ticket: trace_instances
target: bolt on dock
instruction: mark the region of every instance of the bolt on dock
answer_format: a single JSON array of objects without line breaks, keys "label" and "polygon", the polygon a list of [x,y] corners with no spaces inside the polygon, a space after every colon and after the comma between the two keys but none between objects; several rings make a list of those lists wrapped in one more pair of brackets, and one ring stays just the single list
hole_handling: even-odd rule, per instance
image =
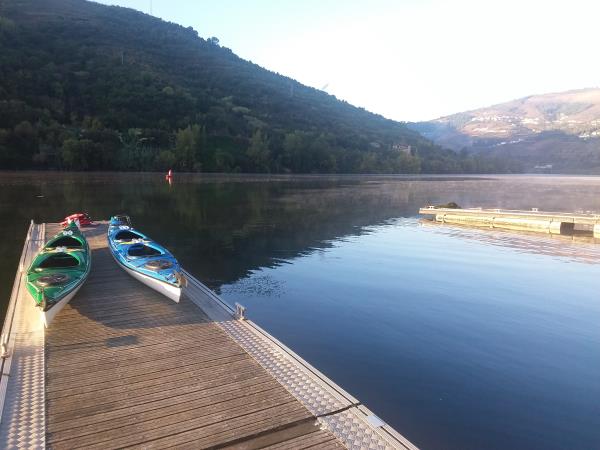
[{"label": "bolt on dock", "polygon": [[233,310],[213,292],[187,272],[188,284],[179,305],[128,276],[113,260],[107,245],[107,222],[84,230],[92,252],[92,271],[85,285],[46,330],[25,287],[25,271],[47,238],[59,231],[59,224],[35,224],[31,222],[18,268],[1,337],[0,420],[0,448],[106,449],[129,448],[265,448],[272,449],[325,448],[417,449],[414,445],[375,415],[357,400],[253,322],[243,318],[243,309]]},{"label": "bolt on dock", "polygon": [[484,227],[547,233],[552,234],[571,234],[576,231],[587,232],[595,238],[600,238],[600,214],[552,212],[543,212],[534,207],[531,211],[472,208],[465,209],[457,208],[444,208],[432,206],[419,209],[419,214],[432,217],[437,222]]}]

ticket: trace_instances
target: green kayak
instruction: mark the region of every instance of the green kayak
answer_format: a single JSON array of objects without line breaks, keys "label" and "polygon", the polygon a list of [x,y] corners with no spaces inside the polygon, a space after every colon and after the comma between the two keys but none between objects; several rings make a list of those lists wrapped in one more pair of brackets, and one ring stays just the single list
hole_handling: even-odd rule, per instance
[{"label": "green kayak", "polygon": [[91,267],[91,255],[88,243],[76,224],[72,222],[61,231],[48,241],[32,262],[27,272],[27,288],[41,311],[43,323],[47,327],[59,311],[65,306],[81,287],[89,274]]}]

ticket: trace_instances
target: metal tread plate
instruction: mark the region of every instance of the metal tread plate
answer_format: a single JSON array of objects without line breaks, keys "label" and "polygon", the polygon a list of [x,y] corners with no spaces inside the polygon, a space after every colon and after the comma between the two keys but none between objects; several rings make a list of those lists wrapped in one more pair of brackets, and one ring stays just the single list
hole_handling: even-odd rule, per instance
[{"label": "metal tread plate", "polygon": [[40,225],[33,225],[25,246],[24,253],[17,276],[14,311],[11,322],[4,331],[8,336],[8,356],[4,364],[2,378],[6,386],[3,408],[0,418],[0,449],[40,449],[45,447],[45,407],[44,378],[45,374],[44,363],[44,329],[38,313],[26,291],[24,281],[24,271],[28,266],[32,258],[37,252],[44,238],[44,227]]}]

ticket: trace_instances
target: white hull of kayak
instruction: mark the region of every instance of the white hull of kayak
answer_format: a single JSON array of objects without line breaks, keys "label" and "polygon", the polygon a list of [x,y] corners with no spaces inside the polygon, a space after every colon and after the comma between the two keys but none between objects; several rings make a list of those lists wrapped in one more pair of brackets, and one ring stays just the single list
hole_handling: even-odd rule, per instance
[{"label": "white hull of kayak", "polygon": [[69,302],[77,293],[84,283],[82,281],[78,286],[73,289],[69,294],[56,303],[50,308],[46,311],[41,311],[41,319],[47,329],[54,318]]},{"label": "white hull of kayak", "polygon": [[69,294],[64,297],[58,302],[54,304],[51,308],[46,311],[41,311],[40,313],[42,322],[47,329],[55,317],[70,301],[77,293],[81,288],[87,279],[91,271],[92,260],[90,251],[89,257],[88,269],[83,278],[80,282]]},{"label": "white hull of kayak", "polygon": [[179,287],[173,286],[167,283],[153,278],[127,267],[117,260],[113,253],[113,257],[118,264],[130,275],[144,284],[162,294],[177,303],[179,303],[181,294],[181,288]]}]

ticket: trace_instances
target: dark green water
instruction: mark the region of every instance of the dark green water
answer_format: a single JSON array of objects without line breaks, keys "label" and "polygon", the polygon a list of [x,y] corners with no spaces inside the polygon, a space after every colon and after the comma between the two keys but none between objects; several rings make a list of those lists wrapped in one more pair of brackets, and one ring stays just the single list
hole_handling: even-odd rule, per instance
[{"label": "dark green water", "polygon": [[592,241],[422,224],[416,213],[421,205],[454,201],[464,206],[600,211],[600,179],[575,177],[398,178],[382,177],[302,177],[294,178],[178,176],[170,187],[160,175],[104,174],[0,174],[0,221],[2,260],[0,264],[0,296],[7,300],[29,219],[55,222],[70,213],[84,209],[97,219],[128,212],[137,227],[168,247],[189,271],[222,294],[228,302],[240,301],[248,308],[249,316],[348,390],[421,448],[448,449],[504,448],[600,448],[600,246]]}]

